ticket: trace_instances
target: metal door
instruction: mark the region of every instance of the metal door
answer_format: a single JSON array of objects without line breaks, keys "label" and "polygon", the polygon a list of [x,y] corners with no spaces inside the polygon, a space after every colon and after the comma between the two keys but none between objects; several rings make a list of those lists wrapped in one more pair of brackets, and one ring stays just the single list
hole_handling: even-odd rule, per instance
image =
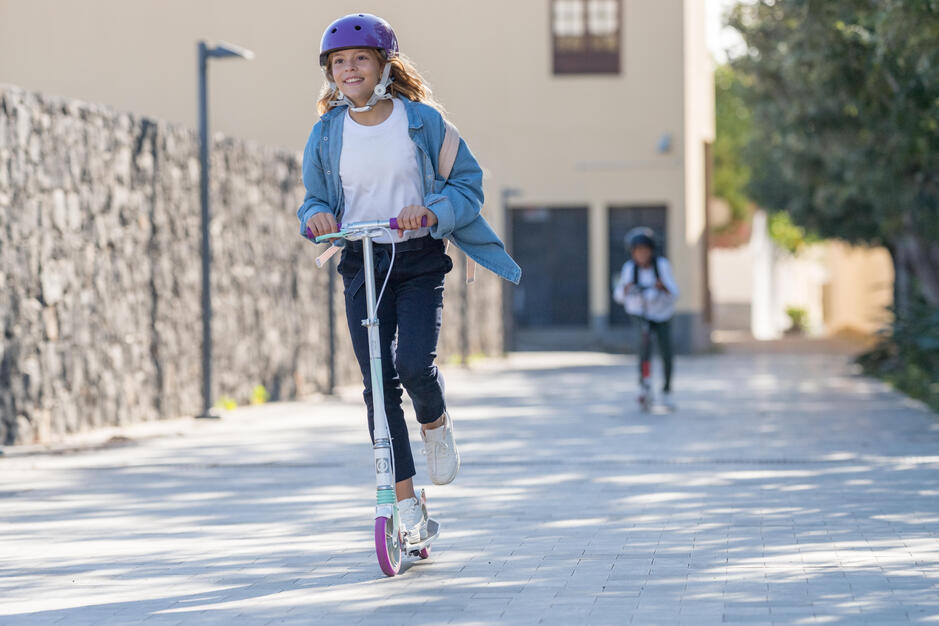
[{"label": "metal door", "polygon": [[588,265],[588,212],[586,207],[566,208],[511,208],[512,230],[512,252],[523,271],[522,283],[513,290],[513,309],[515,322],[518,328],[587,327],[589,322]]}]

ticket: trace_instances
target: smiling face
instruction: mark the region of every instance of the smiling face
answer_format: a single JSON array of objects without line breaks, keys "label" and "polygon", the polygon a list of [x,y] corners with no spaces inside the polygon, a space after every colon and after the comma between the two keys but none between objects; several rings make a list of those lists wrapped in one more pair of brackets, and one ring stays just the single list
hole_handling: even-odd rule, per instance
[{"label": "smiling face", "polygon": [[381,66],[377,53],[371,49],[349,49],[335,52],[330,55],[328,60],[330,72],[334,81],[341,92],[358,106],[364,105],[371,96],[381,77]]}]

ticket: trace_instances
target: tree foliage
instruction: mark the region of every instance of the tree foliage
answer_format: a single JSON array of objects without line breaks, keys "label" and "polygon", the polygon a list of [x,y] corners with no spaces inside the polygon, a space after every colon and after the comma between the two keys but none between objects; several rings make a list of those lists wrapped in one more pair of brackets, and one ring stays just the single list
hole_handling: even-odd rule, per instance
[{"label": "tree foliage", "polygon": [[744,38],[748,51],[732,63],[744,82],[753,121],[745,159],[752,169],[749,191],[754,201],[771,210],[787,211],[795,223],[822,236],[889,247],[899,271],[911,270],[923,295],[934,306],[939,305],[939,0],[760,0],[736,6],[728,21]]},{"label": "tree foliage", "polygon": [[792,254],[796,253],[806,245],[821,241],[812,233],[807,233],[805,229],[793,223],[788,213],[784,211],[777,211],[769,216],[769,233],[772,240],[781,248]]},{"label": "tree foliage", "polygon": [[744,219],[750,201],[746,191],[751,177],[751,169],[744,156],[744,151],[751,138],[751,115],[745,99],[745,86],[732,66],[726,64],[716,67],[715,78],[716,137],[713,148],[714,169],[713,194],[725,200],[731,208],[732,220],[737,221]]}]

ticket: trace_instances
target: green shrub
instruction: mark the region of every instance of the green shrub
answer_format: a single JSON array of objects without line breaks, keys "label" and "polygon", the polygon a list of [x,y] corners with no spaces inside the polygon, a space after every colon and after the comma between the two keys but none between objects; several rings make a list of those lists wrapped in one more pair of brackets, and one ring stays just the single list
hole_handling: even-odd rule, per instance
[{"label": "green shrub", "polygon": [[894,321],[881,340],[872,350],[862,355],[858,360],[865,372],[879,377],[889,382],[898,389],[913,397],[921,399],[939,413],[939,308],[933,307],[920,298],[911,303],[909,310],[901,314],[894,310]]},{"label": "green shrub", "polygon": [[266,403],[269,399],[269,394],[264,385],[256,385],[252,391],[251,404],[258,405]]},{"label": "green shrub", "polygon": [[785,311],[790,320],[791,325],[789,331],[796,332],[802,333],[807,329],[808,313],[806,309],[799,307],[787,307]]},{"label": "green shrub", "polygon": [[228,396],[221,396],[217,401],[215,405],[217,408],[221,408],[225,410],[233,410],[238,407],[237,402],[234,398]]}]

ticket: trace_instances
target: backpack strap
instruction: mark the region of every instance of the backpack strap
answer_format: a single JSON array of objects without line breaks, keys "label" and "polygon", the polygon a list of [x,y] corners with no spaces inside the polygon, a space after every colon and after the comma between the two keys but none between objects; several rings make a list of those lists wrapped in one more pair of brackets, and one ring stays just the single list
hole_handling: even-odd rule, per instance
[{"label": "backpack strap", "polygon": [[438,157],[438,173],[444,180],[448,179],[455,161],[459,148],[460,136],[458,131],[453,124],[444,118],[445,133]]},{"label": "backpack strap", "polygon": [[[454,165],[459,148],[460,138],[459,132],[454,125],[444,117],[445,133],[438,157],[438,173],[444,180],[448,179]],[[466,283],[471,285],[475,280],[476,262],[468,256],[466,258]],[[445,250],[449,248],[449,240],[448,238]]]}]

